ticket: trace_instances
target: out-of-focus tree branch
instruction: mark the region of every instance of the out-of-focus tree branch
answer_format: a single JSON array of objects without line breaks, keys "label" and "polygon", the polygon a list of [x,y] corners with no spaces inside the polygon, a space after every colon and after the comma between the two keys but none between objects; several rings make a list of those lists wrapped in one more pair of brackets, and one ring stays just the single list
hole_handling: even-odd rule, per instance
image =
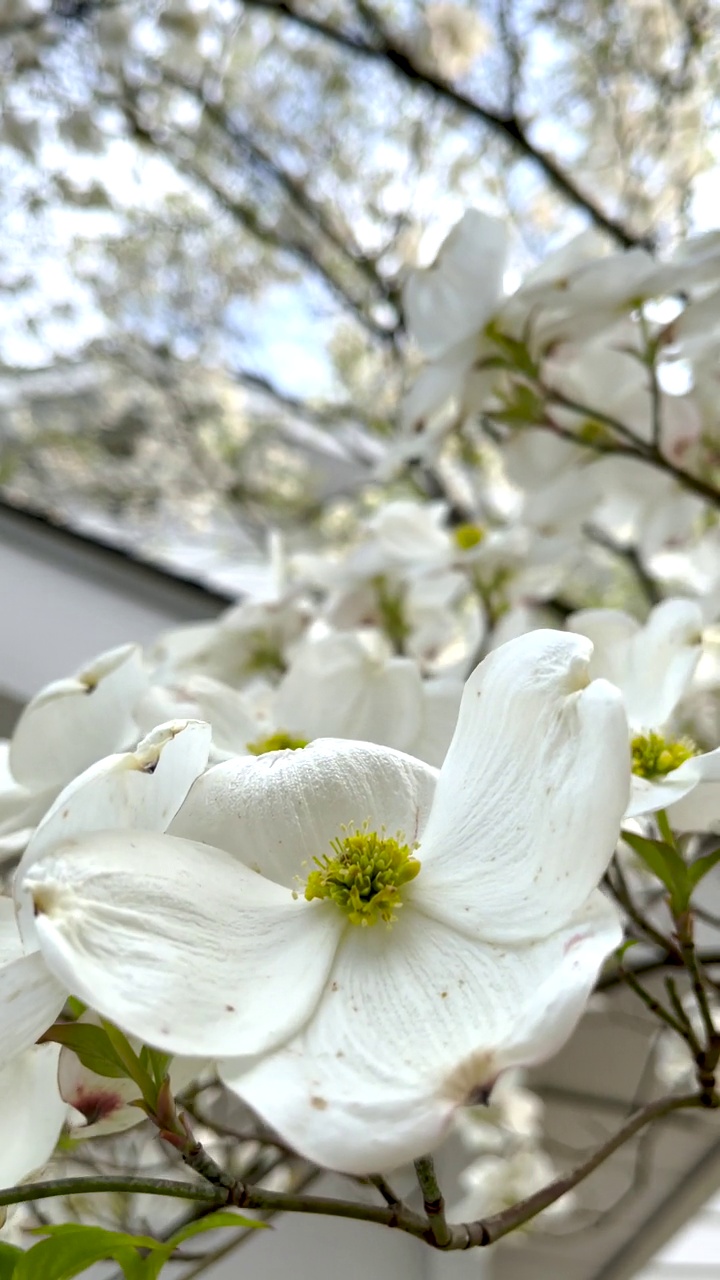
[{"label": "out-of-focus tree branch", "polygon": [[273,13],[280,19],[290,20],[306,30],[331,42],[349,54],[389,64],[405,79],[490,129],[507,141],[514,152],[538,167],[552,187],[572,205],[585,212],[592,223],[626,248],[638,245],[652,246],[652,238],[635,233],[620,220],[606,213],[588,194],[580,189],[553,156],[535,145],[530,138],[525,124],[513,114],[502,115],[485,106],[456,88],[431,68],[422,66],[410,50],[387,31],[374,14],[374,29],[379,33],[372,43],[323,19],[315,17],[297,8],[288,0],[243,0],[244,7]]}]

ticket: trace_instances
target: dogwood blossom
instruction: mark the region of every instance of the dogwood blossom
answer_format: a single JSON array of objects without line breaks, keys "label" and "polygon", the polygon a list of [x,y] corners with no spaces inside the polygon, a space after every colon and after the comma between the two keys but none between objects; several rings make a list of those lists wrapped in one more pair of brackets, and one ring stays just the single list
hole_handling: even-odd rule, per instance
[{"label": "dogwood blossom", "polygon": [[679,830],[705,830],[714,821],[720,821],[717,805],[720,794],[720,748],[702,753],[691,739],[673,734],[670,726],[683,695],[687,692],[701,656],[702,610],[693,600],[667,599],[653,609],[644,627],[619,610],[586,610],[568,618],[568,627],[591,638],[595,647],[590,669],[614,682],[623,692],[632,735],[633,779],[627,818],[668,808],[672,824]]},{"label": "dogwood blossom", "polygon": [[[205,772],[188,730],[175,731],[176,782],[171,762],[159,791],[150,787],[146,823],[121,786],[140,766],[119,759],[93,768],[62,795],[27,851],[16,883],[22,918],[53,979],[140,1039],[174,1053],[203,1053],[219,1060],[223,1080],[302,1153],[328,1167],[356,1173],[393,1167],[438,1143],[454,1110],[484,1090],[507,1066],[535,1061],[557,1050],[580,1015],[602,959],[622,937],[616,912],[595,888],[612,854],[626,800],[629,774],[626,718],[619,694],[603,681],[589,682],[590,642],[576,635],[542,631],[514,640],[485,659],[466,685],[455,735],[441,772],[393,749],[338,739],[221,763]],[[174,808],[170,834],[159,834]],[[192,771],[198,779],[183,800]]]},{"label": "dogwood blossom", "polygon": [[138,734],[132,710],[147,682],[138,645],[125,645],[103,654],[71,677],[53,682],[42,689],[28,704],[21,715],[11,739],[0,747],[0,862],[23,849],[38,822],[63,786],[94,761],[113,751],[125,748]]}]

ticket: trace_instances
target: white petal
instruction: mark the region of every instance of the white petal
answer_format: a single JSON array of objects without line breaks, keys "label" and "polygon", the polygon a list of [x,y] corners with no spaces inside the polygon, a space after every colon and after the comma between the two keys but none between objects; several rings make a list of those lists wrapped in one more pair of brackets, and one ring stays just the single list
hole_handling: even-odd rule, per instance
[{"label": "white petal", "polygon": [[720,747],[715,750],[689,759],[667,775],[652,779],[646,779],[633,775],[630,800],[625,817],[634,817],[668,808],[671,825],[677,831],[711,831],[720,826]]},{"label": "white petal", "polygon": [[9,743],[0,743],[0,863],[23,851],[34,829],[54,798],[58,788],[53,787],[39,793],[31,791],[17,783],[10,772],[8,764]]},{"label": "white petal", "polygon": [[447,236],[433,267],[411,272],[403,291],[403,304],[410,331],[428,356],[435,357],[479,329],[492,313],[501,296],[507,246],[507,230],[503,221],[470,208]]},{"label": "white petal", "polygon": [[256,741],[259,735],[257,722],[251,714],[252,708],[244,694],[217,680],[201,675],[182,677],[169,686],[153,685],[135,711],[138,722],[149,728],[171,718],[193,718],[209,722],[212,726],[214,747],[232,754],[246,752],[248,742]]},{"label": "white petal", "polygon": [[618,684],[623,693],[631,727],[648,730],[662,726],[668,721],[690,683],[701,654],[702,611],[696,602],[684,599],[667,599],[653,609],[644,627],[640,628],[635,621],[617,610],[587,610],[571,616],[568,620],[568,628],[589,636],[596,647],[590,667],[592,676],[602,676]]},{"label": "white petal", "polygon": [[437,774],[431,767],[389,748],[343,740],[317,739],[304,749],[273,752],[259,757],[232,760],[216,765],[197,780],[170,829],[172,834],[206,842],[236,855],[240,860],[276,882],[296,888],[299,876],[307,877],[307,864],[330,851],[330,841],[341,835],[343,826],[368,824],[370,831],[384,829],[393,837],[399,829],[409,843],[415,842],[429,812]]},{"label": "white petal", "polygon": [[37,935],[48,965],[72,991],[130,1034],[175,1054],[212,1056],[263,1052],[295,1032],[312,1011],[330,967],[345,920],[340,912],[325,910],[260,877],[217,848],[146,832],[103,832],[67,843],[33,866],[21,890],[35,903]]},{"label": "white petal", "polygon": [[50,684],[28,704],[16,727],[10,744],[9,763],[13,777],[21,784],[35,790],[64,784],[99,758],[123,747],[132,740],[135,731],[132,716],[133,705],[147,679],[142,667],[141,654],[137,646],[127,645],[104,654],[75,677]]},{"label": "white petal", "polygon": [[401,427],[406,434],[403,440],[403,456],[411,458],[421,457],[428,446],[428,439],[424,433],[414,434],[451,398],[459,399],[463,392],[466,378],[475,356],[476,340],[471,337],[444,353],[442,358],[420,370],[411,387],[404,397],[401,406]]},{"label": "white petal", "polygon": [[0,1153],[0,1181],[4,1187],[12,1187],[43,1167],[53,1153],[65,1119],[67,1108],[59,1093],[57,1083],[58,1045],[44,1044],[32,1047],[17,1055],[0,1070],[0,1131],[4,1135]]},{"label": "white petal", "polygon": [[521,941],[546,936],[563,924],[597,886],[614,850],[628,794],[630,773],[627,723],[619,691],[602,680],[586,684],[591,645],[584,637],[552,631],[536,631],[512,640],[489,655],[466,683],[456,732],[440,774],[432,810],[417,854],[423,868],[407,890],[407,896],[427,914],[493,941]]},{"label": "white petal", "polygon": [[95,763],[61,792],[39,826],[22,859],[18,871],[18,879],[39,858],[59,843],[89,831],[128,828],[163,831],[177,811],[193,783],[207,763],[211,734],[210,725],[196,721],[172,721],[155,729],[142,740],[134,751],[108,757]]},{"label": "white petal", "polygon": [[305,644],[295,657],[278,690],[275,711],[276,723],[303,738],[332,737],[368,741],[407,751],[420,730],[423,693],[421,677],[417,665],[409,659],[372,654],[356,634],[340,633]]},{"label": "white petal", "polygon": [[323,998],[308,1026],[286,1047],[258,1063],[221,1063],[222,1079],[302,1154],[323,1166],[359,1174],[394,1168],[439,1144],[454,1108],[471,1100],[478,1088],[489,1086],[503,1067],[536,1061],[558,1048],[580,1017],[602,959],[621,940],[622,930],[613,908],[597,895],[564,930],[530,947],[505,950],[475,942],[405,907],[393,928],[351,929],[345,937]]},{"label": "white petal", "polygon": [[0,1064],[4,1064],[34,1043],[53,1022],[63,1006],[68,991],[50,972],[41,954],[37,951],[8,961],[0,970]]},{"label": "white petal", "polygon": [[440,766],[444,759],[456,725],[463,691],[463,683],[459,678],[452,676],[445,676],[423,682],[423,721],[421,731],[412,745],[412,754],[434,766]]}]

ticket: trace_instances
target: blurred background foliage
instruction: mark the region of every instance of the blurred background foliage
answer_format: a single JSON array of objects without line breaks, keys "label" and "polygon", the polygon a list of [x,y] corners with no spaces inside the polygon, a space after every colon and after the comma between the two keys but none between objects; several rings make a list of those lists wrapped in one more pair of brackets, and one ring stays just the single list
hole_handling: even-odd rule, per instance
[{"label": "blurred background foliage", "polygon": [[668,248],[682,236],[712,225],[718,203],[720,24],[706,0],[309,0],[3,0],[0,10],[0,289],[0,487],[6,499],[216,583],[239,558],[262,548],[267,527],[341,519],[354,494],[371,494],[414,360],[403,326],[400,292],[407,267],[429,262],[452,223],[472,204],[507,218],[516,232],[511,277],[590,224],[616,245]]}]

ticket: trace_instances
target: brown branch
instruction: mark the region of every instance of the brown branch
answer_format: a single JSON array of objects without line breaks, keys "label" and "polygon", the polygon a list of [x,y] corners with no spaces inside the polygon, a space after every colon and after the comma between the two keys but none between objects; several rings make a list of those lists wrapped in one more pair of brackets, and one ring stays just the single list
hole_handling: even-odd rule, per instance
[{"label": "brown branch", "polygon": [[150,126],[143,121],[131,100],[125,98],[120,104],[133,136],[171,160],[176,170],[204,189],[217,204],[235,221],[239,223],[260,242],[292,256],[313,273],[320,278],[342,308],[351,311],[359,323],[372,337],[385,343],[394,341],[393,334],[365,313],[359,301],[351,295],[308,246],[293,238],[283,236],[262,221],[254,207],[229,194],[207,171],[189,157],[182,155],[165,140],[158,139]]},{"label": "brown branch", "polygon": [[279,19],[287,19],[313,34],[329,41],[349,54],[377,62],[390,64],[403,78],[497,133],[507,141],[515,152],[538,167],[552,187],[572,204],[583,210],[594,224],[626,248],[641,244],[651,248],[648,238],[635,235],[618,220],[607,215],[587,194],[580,190],[552,156],[531,143],[524,125],[514,114],[500,115],[457,89],[431,69],[417,64],[409,49],[399,43],[380,23],[378,15],[374,15],[373,28],[378,33],[374,43],[370,44],[365,40],[308,13],[299,11],[287,0],[242,0],[246,9],[257,9],[275,14]]},{"label": "brown branch", "polygon": [[[302,182],[284,169],[273,157],[243,130],[215,103],[208,99],[199,85],[164,66],[161,77],[166,83],[187,93],[201,106],[206,116],[233,146],[242,150],[255,166],[265,173],[284,193],[293,205],[310,221],[317,232],[364,277],[370,286],[377,291],[381,298],[395,308],[399,306],[399,290],[381,276],[373,259],[344,237],[330,221],[324,204],[310,196]],[[386,329],[388,335],[394,330]]]},{"label": "brown branch", "polygon": [[568,1174],[557,1179],[552,1183],[516,1205],[481,1222],[469,1224],[466,1247],[491,1244],[529,1221],[587,1178],[612,1155],[649,1124],[666,1116],[677,1110],[702,1107],[703,1103],[697,1094],[662,1098],[642,1108],[588,1158]]},{"label": "brown branch", "polygon": [[587,1178],[611,1156],[649,1124],[679,1110],[707,1107],[715,1108],[720,1102],[716,1095],[703,1099],[697,1094],[664,1097],[642,1108],[583,1162],[536,1193],[505,1210],[480,1221],[448,1226],[447,1244],[440,1244],[427,1218],[405,1207],[389,1206],[380,1207],[339,1199],[273,1191],[232,1181],[196,1143],[189,1144],[184,1158],[203,1176],[213,1178],[210,1186],[187,1184],[158,1179],[115,1177],[67,1178],[29,1184],[0,1191],[0,1205],[89,1192],[123,1191],[165,1195],[273,1212],[283,1211],[364,1221],[398,1229],[437,1248],[456,1250],[489,1245],[529,1221]]}]

